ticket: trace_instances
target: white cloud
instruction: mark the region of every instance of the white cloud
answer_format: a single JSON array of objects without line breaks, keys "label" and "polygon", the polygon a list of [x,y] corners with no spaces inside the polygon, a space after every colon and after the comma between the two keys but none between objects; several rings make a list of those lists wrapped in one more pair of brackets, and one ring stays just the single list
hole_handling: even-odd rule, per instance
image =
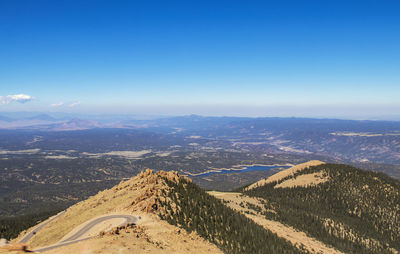
[{"label": "white cloud", "polygon": [[80,105],[80,102],[75,102],[68,105],[70,107],[74,107]]},{"label": "white cloud", "polygon": [[12,102],[14,102],[25,103],[34,99],[32,96],[24,94],[18,94],[14,95],[0,96],[0,104],[8,104]]},{"label": "white cloud", "polygon": [[0,96],[0,104],[7,104],[10,103],[6,101],[6,97]]},{"label": "white cloud", "polygon": [[49,106],[54,107],[60,107],[64,105],[64,103],[63,102],[59,102],[59,103],[52,104]]}]

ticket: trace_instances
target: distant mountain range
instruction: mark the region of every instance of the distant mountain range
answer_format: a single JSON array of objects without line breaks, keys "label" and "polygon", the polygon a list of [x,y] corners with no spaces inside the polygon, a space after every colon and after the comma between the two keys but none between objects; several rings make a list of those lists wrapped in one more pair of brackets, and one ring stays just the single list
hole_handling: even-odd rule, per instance
[{"label": "distant mountain range", "polygon": [[53,117],[46,114],[41,114],[33,116],[24,118],[12,118],[0,116],[0,129],[12,129],[37,130],[54,131],[77,130],[97,128],[102,126],[101,124],[95,121],[81,119],[77,118],[69,119],[58,119]]},{"label": "distant mountain range", "polygon": [[109,128],[156,128],[173,130],[178,129],[191,132],[195,131],[199,132],[202,131],[215,130],[227,128],[234,130],[240,128],[251,128],[253,132],[261,131],[265,130],[270,131],[284,131],[307,130],[312,129],[318,131],[345,131],[360,132],[389,131],[400,131],[400,121],[383,121],[361,120],[324,119],[304,118],[291,118],[269,117],[254,118],[248,117],[215,117],[194,115],[170,117],[162,117],[146,119],[141,119],[134,116],[111,116],[107,115],[103,116],[78,116],[72,115],[56,117],[48,114],[22,115],[18,114],[14,116],[10,113],[0,115],[0,129],[5,129],[9,128],[6,123],[14,122],[12,129],[19,128],[29,128],[40,129],[40,125],[48,130],[52,130],[49,126],[53,123],[81,122],[87,129],[100,127]]},{"label": "distant mountain range", "polygon": [[36,115],[28,118],[26,119],[33,120],[49,121],[56,121],[56,119],[46,114],[39,114],[41,115]]}]

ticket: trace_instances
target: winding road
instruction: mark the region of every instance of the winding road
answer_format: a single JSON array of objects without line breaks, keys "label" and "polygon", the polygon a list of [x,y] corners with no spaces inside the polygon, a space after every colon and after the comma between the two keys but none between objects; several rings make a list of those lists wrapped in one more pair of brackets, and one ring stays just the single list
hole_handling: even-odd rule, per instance
[{"label": "winding road", "polygon": [[[87,233],[94,227],[99,224],[105,221],[113,219],[125,219],[125,221],[117,226],[121,226],[129,224],[135,224],[141,218],[135,216],[123,214],[119,215],[118,214],[114,215],[107,215],[94,219],[90,221],[75,233],[71,236],[64,240],[53,245],[48,246],[33,250],[36,252],[41,252],[67,245],[77,242],[85,240],[92,237],[80,238]],[[33,237],[36,232],[37,232],[50,222],[65,213],[65,211],[55,216],[45,223],[41,224],[20,240],[21,243],[26,243],[29,239]]]},{"label": "winding road", "polygon": [[63,211],[49,219],[35,228],[30,232],[23,237],[19,242],[24,244],[28,242],[35,234],[45,226],[52,221],[65,213],[65,211]]}]

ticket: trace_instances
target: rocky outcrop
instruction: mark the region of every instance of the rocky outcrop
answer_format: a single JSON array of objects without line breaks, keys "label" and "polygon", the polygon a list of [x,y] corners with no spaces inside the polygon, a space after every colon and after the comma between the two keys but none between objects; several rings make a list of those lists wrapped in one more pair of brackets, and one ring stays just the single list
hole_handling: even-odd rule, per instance
[{"label": "rocky outcrop", "polygon": [[[154,172],[149,169],[144,170],[136,176],[126,181],[122,181],[116,186],[112,188],[115,194],[119,195],[119,192],[132,191],[139,193],[131,202],[127,209],[134,211],[152,212],[154,213],[159,211],[160,207],[158,202],[165,199],[165,193],[168,193],[169,189],[168,185],[166,184],[165,179],[173,182],[178,183],[183,176],[180,176],[177,171],[170,171],[168,172],[164,171]],[[186,180],[191,181],[189,178],[184,177]]]}]

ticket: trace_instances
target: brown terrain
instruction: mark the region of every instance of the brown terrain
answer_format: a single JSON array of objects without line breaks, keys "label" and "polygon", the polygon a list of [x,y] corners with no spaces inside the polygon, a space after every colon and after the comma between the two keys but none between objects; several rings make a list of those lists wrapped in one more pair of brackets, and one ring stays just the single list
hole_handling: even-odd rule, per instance
[{"label": "brown terrain", "polygon": [[11,247],[18,251],[23,248],[32,250],[55,244],[70,235],[89,221],[98,217],[106,215],[121,214],[133,215],[141,218],[135,226],[129,226],[115,227],[122,221],[118,219],[109,220],[95,227],[82,237],[94,236],[92,238],[44,252],[45,253],[161,253],[222,253],[219,249],[199,236],[195,233],[190,233],[159,219],[157,201],[161,196],[162,190],[169,191],[163,177],[173,181],[180,181],[177,172],[161,172],[153,173],[150,169],[110,189],[100,192],[96,195],[67,209],[65,213],[52,221],[30,239],[24,247],[18,243],[25,233],[31,231],[33,228],[21,233],[17,239],[12,240],[10,245],[3,246],[1,252],[9,252]]}]

